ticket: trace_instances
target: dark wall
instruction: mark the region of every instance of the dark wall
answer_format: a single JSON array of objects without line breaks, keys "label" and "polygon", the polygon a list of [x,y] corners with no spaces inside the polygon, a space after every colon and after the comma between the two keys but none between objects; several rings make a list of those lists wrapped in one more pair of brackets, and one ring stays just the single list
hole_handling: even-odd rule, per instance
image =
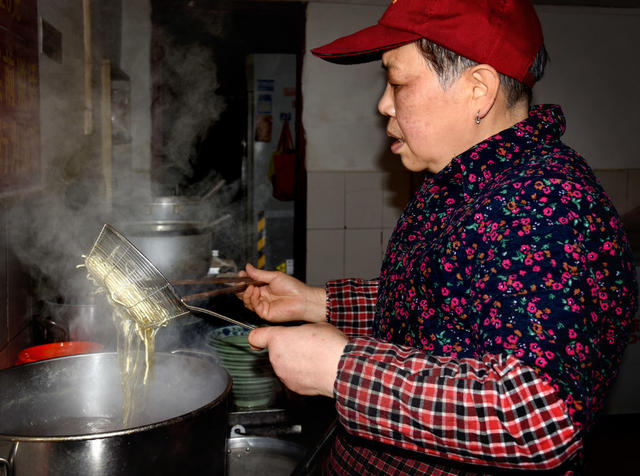
[{"label": "dark wall", "polygon": [[[221,177],[228,182],[240,179],[247,124],[247,96],[245,64],[250,53],[302,53],[304,44],[304,3],[286,2],[198,1],[179,3],[166,0],[152,0],[152,8],[153,156],[154,181],[157,195],[169,194],[177,188],[187,194],[196,194]],[[215,78],[202,78],[212,84],[207,92],[222,98],[223,107],[200,129],[193,128],[191,137],[185,137],[182,142],[188,150],[188,154],[172,150],[176,143],[170,138],[175,135],[175,128],[185,110],[183,106],[188,91],[180,80],[184,72],[182,66],[171,61],[180,49],[193,51],[208,58],[215,67]]]}]

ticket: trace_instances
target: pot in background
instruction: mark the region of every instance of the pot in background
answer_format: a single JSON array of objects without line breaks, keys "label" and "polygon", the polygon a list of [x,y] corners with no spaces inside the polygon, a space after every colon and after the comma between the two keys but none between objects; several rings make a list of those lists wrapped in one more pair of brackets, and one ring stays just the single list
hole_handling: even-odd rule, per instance
[{"label": "pot in background", "polygon": [[156,197],[147,203],[144,203],[135,207],[135,217],[141,221],[150,222],[202,221],[206,221],[209,218],[207,209],[201,197],[183,196],[163,196]]},{"label": "pot in background", "polygon": [[0,370],[0,471],[15,476],[39,476],[44,475],[93,476],[204,474],[225,475],[225,446],[227,430],[228,395],[231,388],[231,379],[224,369],[211,360],[176,354],[156,353],[155,375],[149,390],[149,399],[136,427],[122,428],[122,395],[117,353],[98,353],[50,359]]},{"label": "pot in background", "polygon": [[91,341],[100,343],[109,348],[115,347],[116,329],[113,320],[111,308],[103,297],[99,296],[86,297],[84,302],[66,302],[48,301],[44,303],[45,307],[46,319],[42,323],[48,330],[50,334],[56,335],[59,328],[64,335],[62,340],[75,341]]},{"label": "pot in background", "polygon": [[118,228],[152,263],[169,281],[204,277],[207,273],[211,262],[212,236],[213,227],[211,223],[186,221],[152,221],[150,222],[135,222],[120,224]]},{"label": "pot in background", "polygon": [[252,436],[231,437],[227,443],[228,449],[227,476],[235,476],[281,474],[293,474],[299,462],[304,456],[306,451],[304,447],[294,442],[270,437]]},{"label": "pot in background", "polygon": [[183,221],[207,221],[217,214],[215,209],[215,205],[220,199],[218,192],[226,185],[225,180],[220,180],[215,183],[201,196],[183,195],[175,195],[159,196],[136,201],[131,211],[129,204],[125,205],[127,208],[127,212],[133,211],[133,216],[135,220],[146,221],[162,221],[166,222]]}]

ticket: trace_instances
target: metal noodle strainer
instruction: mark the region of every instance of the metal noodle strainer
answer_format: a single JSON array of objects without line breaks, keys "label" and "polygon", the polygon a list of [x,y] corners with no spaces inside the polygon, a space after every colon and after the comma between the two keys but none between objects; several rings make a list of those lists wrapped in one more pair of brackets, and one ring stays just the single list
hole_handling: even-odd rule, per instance
[{"label": "metal noodle strainer", "polygon": [[187,305],[177,294],[174,288],[156,267],[127,239],[110,225],[105,223],[90,252],[85,259],[85,265],[90,277],[99,285],[105,288],[112,301],[123,308],[126,312],[139,326],[146,328],[163,326],[170,320],[187,314],[191,311],[206,314],[232,323],[247,329],[253,329],[257,326],[236,320],[208,309]]}]

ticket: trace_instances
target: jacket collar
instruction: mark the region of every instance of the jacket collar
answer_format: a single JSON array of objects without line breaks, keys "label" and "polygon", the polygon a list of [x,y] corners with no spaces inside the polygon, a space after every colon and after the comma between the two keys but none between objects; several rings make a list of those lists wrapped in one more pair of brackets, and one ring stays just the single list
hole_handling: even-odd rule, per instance
[{"label": "jacket collar", "polygon": [[512,166],[516,165],[527,156],[526,149],[533,149],[550,142],[558,142],[565,131],[565,119],[561,107],[557,105],[539,105],[531,108],[526,119],[477,144],[456,157],[442,170],[427,180],[423,186],[429,192],[439,188],[458,184],[462,187],[464,195],[468,197],[482,190],[503,171]]}]

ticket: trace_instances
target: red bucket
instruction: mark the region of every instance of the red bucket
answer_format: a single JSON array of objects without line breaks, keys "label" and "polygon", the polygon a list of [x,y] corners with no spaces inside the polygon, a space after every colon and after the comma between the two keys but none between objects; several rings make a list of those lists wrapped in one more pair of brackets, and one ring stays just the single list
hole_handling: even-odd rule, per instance
[{"label": "red bucket", "polygon": [[66,342],[59,342],[40,345],[23,349],[18,355],[15,364],[17,365],[58,357],[81,354],[100,352],[104,349],[103,345],[99,343],[84,341],[70,341]]}]

